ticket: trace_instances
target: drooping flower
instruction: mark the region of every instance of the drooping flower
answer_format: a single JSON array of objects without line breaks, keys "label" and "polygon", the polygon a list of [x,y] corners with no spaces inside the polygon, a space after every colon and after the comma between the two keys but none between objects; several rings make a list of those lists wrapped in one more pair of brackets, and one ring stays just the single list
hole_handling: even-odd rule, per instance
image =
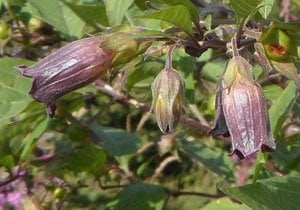
[{"label": "drooping flower", "polygon": [[246,157],[260,150],[264,151],[267,150],[275,150],[276,146],[270,128],[268,113],[268,106],[263,92],[260,86],[252,79],[252,67],[243,57],[238,56],[231,59],[228,64],[222,79],[218,90],[216,103],[217,113],[215,125],[211,132],[214,135],[221,135],[229,132],[232,144],[232,153],[235,153],[242,157]]},{"label": "drooping flower", "polygon": [[[18,70],[25,76],[33,78],[33,82],[32,87],[29,93],[34,99],[47,105],[47,111],[49,116],[52,117],[55,112],[55,101],[60,97],[67,93],[87,85],[93,82],[97,79],[105,74],[110,68],[127,62],[141,52],[141,43],[136,41],[133,34],[120,32],[101,37],[97,36],[85,38],[68,44],[43,59],[34,65],[29,67],[19,65]],[[142,45],[146,48],[148,46]]]},{"label": "drooping flower", "polygon": [[163,134],[174,132],[173,131],[179,121],[183,103],[185,86],[184,87],[184,82],[177,70],[173,69],[171,63],[172,62],[171,53],[172,49],[171,48],[167,57],[166,65],[164,69],[158,74],[151,86],[152,92],[152,105],[151,109],[154,113],[159,127]]}]

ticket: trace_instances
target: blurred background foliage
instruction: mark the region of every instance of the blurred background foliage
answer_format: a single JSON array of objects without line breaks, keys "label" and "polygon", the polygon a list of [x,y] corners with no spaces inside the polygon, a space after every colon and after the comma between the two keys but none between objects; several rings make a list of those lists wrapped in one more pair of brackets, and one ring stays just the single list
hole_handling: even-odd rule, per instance
[{"label": "blurred background foliage", "polygon": [[[193,57],[187,54],[184,49],[176,49],[173,58],[173,64],[183,77],[186,85],[186,108],[183,121],[174,134],[166,135],[161,134],[152,115],[147,121],[147,112],[151,103],[151,94],[150,87],[155,77],[164,66],[164,55],[166,50],[163,42],[156,42],[147,52],[128,63],[110,71],[99,83],[109,85],[110,89],[105,89],[100,85],[93,84],[66,95],[58,101],[58,110],[54,119],[47,118],[43,105],[34,101],[28,94],[32,81],[18,73],[15,67],[19,65],[31,65],[68,43],[122,24],[156,30],[178,30],[170,27],[174,26],[189,34],[200,12],[201,26],[209,33],[220,28],[219,20],[228,20],[227,26],[236,24],[233,14],[212,9],[219,7],[231,8],[230,0],[204,2],[212,6],[202,10],[190,1],[154,0],[156,1],[129,0],[0,0],[0,53],[0,209],[84,209],[153,210],[166,209],[170,210],[197,209],[211,210],[216,209],[295,209],[299,208],[300,164],[300,115],[298,91],[294,83],[280,76],[263,81],[262,67],[254,63],[255,77],[260,81],[270,106],[270,120],[273,133],[277,141],[277,150],[266,158],[264,154],[259,153],[256,157],[238,162],[229,157],[230,145],[224,141],[215,139],[202,130],[190,123],[189,119],[200,122],[208,128],[214,123],[214,101],[216,84],[225,68],[228,58],[224,49],[208,49],[198,57]],[[298,0],[286,1],[264,0],[265,4],[272,5],[270,13],[265,21],[266,25],[272,20],[299,20],[300,4]],[[283,14],[284,2],[290,2],[289,14]],[[222,39],[229,41],[231,37],[230,32],[225,32]],[[295,64],[299,68],[299,58],[295,58]]]}]

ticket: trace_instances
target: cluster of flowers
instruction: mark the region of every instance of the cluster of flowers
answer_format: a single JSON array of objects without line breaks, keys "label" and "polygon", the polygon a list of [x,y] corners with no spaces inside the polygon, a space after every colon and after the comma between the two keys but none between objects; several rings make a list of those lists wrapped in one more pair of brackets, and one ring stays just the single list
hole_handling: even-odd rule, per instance
[{"label": "cluster of flowers", "polygon": [[[109,36],[98,37],[98,36],[87,38],[68,44],[31,67],[19,66],[18,68],[23,75],[29,77],[33,78],[33,84],[29,94],[38,101],[46,104],[48,115],[52,118],[55,112],[55,100],[67,93],[93,82],[98,78],[104,75],[110,68],[127,62],[138,54],[143,53],[147,47],[136,40],[133,33],[120,32]],[[232,153],[235,153],[242,157],[246,157],[260,150],[275,150],[275,143],[270,128],[268,116],[268,106],[263,91],[259,85],[252,77],[252,67],[247,60],[238,55],[234,55],[229,62],[221,80],[218,84],[216,98],[216,119],[215,124],[211,131],[211,135],[230,135],[232,144]],[[183,103],[185,89],[184,82],[177,70],[172,67],[172,52],[174,47],[171,47],[167,56],[165,68],[158,74],[152,86],[153,101],[151,111],[155,114],[159,128],[165,134],[173,131],[179,121]],[[125,44],[119,40],[126,40]]]}]

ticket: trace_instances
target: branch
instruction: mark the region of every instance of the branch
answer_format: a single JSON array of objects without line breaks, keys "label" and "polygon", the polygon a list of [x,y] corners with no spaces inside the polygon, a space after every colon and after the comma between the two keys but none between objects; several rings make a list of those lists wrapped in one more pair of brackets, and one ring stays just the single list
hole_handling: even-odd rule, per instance
[{"label": "branch", "polygon": [[24,173],[20,173],[12,177],[11,177],[7,180],[0,183],[0,187],[4,186],[13,182],[22,177],[26,176],[28,174],[25,172],[26,173],[22,172]]}]

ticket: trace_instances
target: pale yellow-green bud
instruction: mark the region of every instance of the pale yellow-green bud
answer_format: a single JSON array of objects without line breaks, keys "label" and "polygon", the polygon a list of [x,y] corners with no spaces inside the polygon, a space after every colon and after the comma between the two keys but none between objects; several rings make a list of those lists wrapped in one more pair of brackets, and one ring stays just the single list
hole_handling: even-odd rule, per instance
[{"label": "pale yellow-green bud", "polygon": [[157,121],[158,126],[163,133],[169,133],[173,132],[180,118],[184,96],[184,81],[176,70],[172,68],[165,68],[158,74],[156,78],[151,87],[152,91],[153,100],[151,109],[154,113]]}]

